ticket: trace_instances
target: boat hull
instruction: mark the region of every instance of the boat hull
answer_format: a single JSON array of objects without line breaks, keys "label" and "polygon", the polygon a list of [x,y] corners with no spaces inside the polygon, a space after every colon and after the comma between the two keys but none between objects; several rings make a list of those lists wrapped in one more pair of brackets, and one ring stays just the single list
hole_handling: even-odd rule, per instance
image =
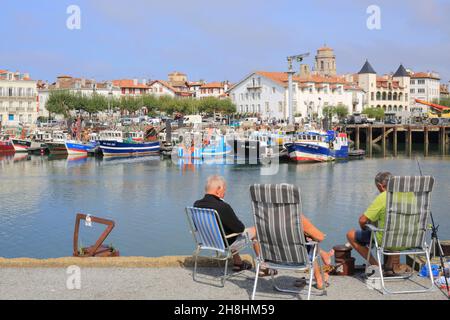
[{"label": "boat hull", "polygon": [[318,162],[331,161],[336,160],[334,156],[330,154],[330,150],[326,148],[320,146],[301,143],[291,143],[286,145],[290,159],[297,162]]},{"label": "boat hull", "polygon": [[157,154],[160,152],[160,146],[159,142],[130,143],[114,141],[99,141],[99,146],[102,152],[105,157],[130,156],[135,156]]},{"label": "boat hull", "polygon": [[77,142],[71,141],[66,141],[65,143],[68,155],[87,155],[88,151],[93,149],[96,147],[93,145],[89,144],[85,144]]},{"label": "boat hull", "polygon": [[13,147],[14,145],[15,152],[28,152],[28,150],[31,146],[32,142],[28,140],[14,139],[12,139]]},{"label": "boat hull", "polygon": [[15,152],[14,146],[12,142],[10,141],[0,141],[0,152],[4,153],[8,153]]},{"label": "boat hull", "polygon": [[348,159],[348,146],[342,146],[339,150],[335,150],[316,145],[309,144],[303,143],[291,143],[286,145],[290,159],[299,162],[317,162],[332,161],[338,159]]},{"label": "boat hull", "polygon": [[48,149],[50,154],[68,154],[67,148],[65,143],[63,142],[47,142],[46,145]]}]

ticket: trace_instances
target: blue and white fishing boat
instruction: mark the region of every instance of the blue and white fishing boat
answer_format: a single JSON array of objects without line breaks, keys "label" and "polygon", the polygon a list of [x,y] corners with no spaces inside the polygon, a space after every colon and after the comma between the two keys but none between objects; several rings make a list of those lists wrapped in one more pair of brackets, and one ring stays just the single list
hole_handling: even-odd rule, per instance
[{"label": "blue and white fishing boat", "polygon": [[87,155],[88,151],[89,151],[95,148],[95,145],[90,143],[84,143],[79,141],[67,140],[66,139],[65,144],[68,155]]},{"label": "blue and white fishing boat", "polygon": [[208,158],[213,158],[224,157],[232,151],[232,149],[225,141],[225,137],[222,135],[219,136],[213,135],[205,139],[208,141],[204,141],[198,145],[194,143],[186,145],[185,143],[181,143],[177,148],[177,154],[179,158],[203,159]]},{"label": "blue and white fishing boat", "polygon": [[330,130],[326,132],[322,131],[315,131],[301,132],[297,133],[297,139],[291,143],[285,144],[290,159],[299,162],[315,162],[332,161],[338,159],[348,159],[348,139],[346,134]]},{"label": "blue and white fishing boat", "polygon": [[156,154],[160,152],[160,145],[159,141],[145,142],[135,142],[127,141],[129,142],[111,141],[104,141],[102,140],[98,142],[104,157],[119,156],[136,156],[145,155]]}]

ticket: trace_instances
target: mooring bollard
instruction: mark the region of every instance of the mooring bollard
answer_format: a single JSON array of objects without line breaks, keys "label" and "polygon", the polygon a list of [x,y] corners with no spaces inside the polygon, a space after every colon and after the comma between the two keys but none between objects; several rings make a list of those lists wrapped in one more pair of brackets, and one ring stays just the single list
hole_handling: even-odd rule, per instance
[{"label": "mooring bollard", "polygon": [[345,245],[338,245],[333,247],[335,254],[334,253],[336,267],[335,272],[336,275],[352,275],[354,274],[355,266],[355,258],[351,257],[351,252],[352,248]]},{"label": "mooring bollard", "polygon": [[[103,243],[114,227],[115,225],[114,221],[93,216],[84,214],[78,213],[76,217],[74,233],[73,244],[73,256],[78,257],[116,257],[120,255],[119,251],[115,247],[103,245]],[[93,222],[106,225],[107,227],[100,236],[94,245],[87,247],[78,247],[79,229],[80,224],[81,220],[85,220],[86,226],[91,227]]]}]

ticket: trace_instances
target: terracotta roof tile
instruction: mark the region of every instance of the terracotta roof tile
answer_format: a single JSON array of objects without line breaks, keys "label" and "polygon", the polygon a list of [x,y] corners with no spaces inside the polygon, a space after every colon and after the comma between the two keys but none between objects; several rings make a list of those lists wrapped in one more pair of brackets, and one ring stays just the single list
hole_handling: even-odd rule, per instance
[{"label": "terracotta roof tile", "polygon": [[422,72],[419,72],[411,74],[411,78],[415,79],[420,78],[427,78],[431,79],[440,80],[440,78],[438,76],[434,75],[431,73]]},{"label": "terracotta roof tile", "polygon": [[201,88],[224,88],[224,85],[222,83],[218,82],[210,82],[212,83],[207,83],[202,85]]},{"label": "terracotta roof tile", "polygon": [[120,80],[113,80],[113,85],[116,86],[123,88],[139,88],[146,89],[149,87],[145,84],[134,84],[134,80],[130,79],[124,79]]}]

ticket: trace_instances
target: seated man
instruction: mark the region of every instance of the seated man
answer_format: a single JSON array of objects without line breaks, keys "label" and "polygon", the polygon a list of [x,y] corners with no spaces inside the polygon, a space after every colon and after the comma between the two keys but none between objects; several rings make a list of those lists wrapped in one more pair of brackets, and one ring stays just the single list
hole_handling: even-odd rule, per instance
[{"label": "seated man", "polygon": [[[347,234],[347,238],[352,247],[366,260],[370,249],[368,247],[371,235],[371,231],[365,228],[368,223],[376,225],[380,228],[384,227],[386,208],[386,190],[388,181],[392,174],[388,172],[379,172],[375,178],[375,184],[380,193],[359,219],[360,230],[351,229]],[[389,262],[385,264],[386,266],[386,270],[392,269],[393,261],[398,260],[399,256],[389,256]],[[372,265],[378,265],[377,261],[371,254],[368,262]],[[377,240],[381,245],[382,237],[382,232],[376,232]]]},{"label": "seated man", "polygon": [[[254,226],[253,227],[245,228],[244,224],[238,218],[230,205],[223,201],[226,191],[226,183],[224,178],[217,175],[208,177],[205,189],[205,196],[201,199],[196,201],[193,206],[195,207],[213,209],[217,211],[222,223],[223,229],[224,227],[225,236],[234,233],[247,233],[248,238],[252,240],[256,240],[256,230]],[[251,269],[252,266],[250,262],[241,260],[239,254],[233,254],[233,260],[234,264],[233,271],[238,271]],[[231,237],[227,239],[231,248],[239,246],[240,242],[245,241],[245,237],[241,235],[239,236]],[[253,247],[256,255],[259,256],[260,252],[259,245],[254,241]],[[262,270],[260,276],[265,276],[269,274],[269,270],[267,268]]]},{"label": "seated man", "polygon": [[[315,288],[322,289],[325,281],[325,286],[329,286],[329,273],[331,266],[331,257],[335,254],[333,249],[327,252],[321,249],[319,253],[322,260],[324,264],[324,278],[323,280],[319,266],[316,260],[314,264],[314,276],[316,280]],[[326,235],[315,226],[311,222],[308,218],[301,214],[301,220],[303,231],[307,241],[312,240],[318,242],[322,242],[325,238]],[[297,281],[295,285],[298,286],[302,286],[304,280],[300,279],[302,280]],[[312,254],[311,250],[313,246],[308,246],[308,252],[311,256]]]}]

